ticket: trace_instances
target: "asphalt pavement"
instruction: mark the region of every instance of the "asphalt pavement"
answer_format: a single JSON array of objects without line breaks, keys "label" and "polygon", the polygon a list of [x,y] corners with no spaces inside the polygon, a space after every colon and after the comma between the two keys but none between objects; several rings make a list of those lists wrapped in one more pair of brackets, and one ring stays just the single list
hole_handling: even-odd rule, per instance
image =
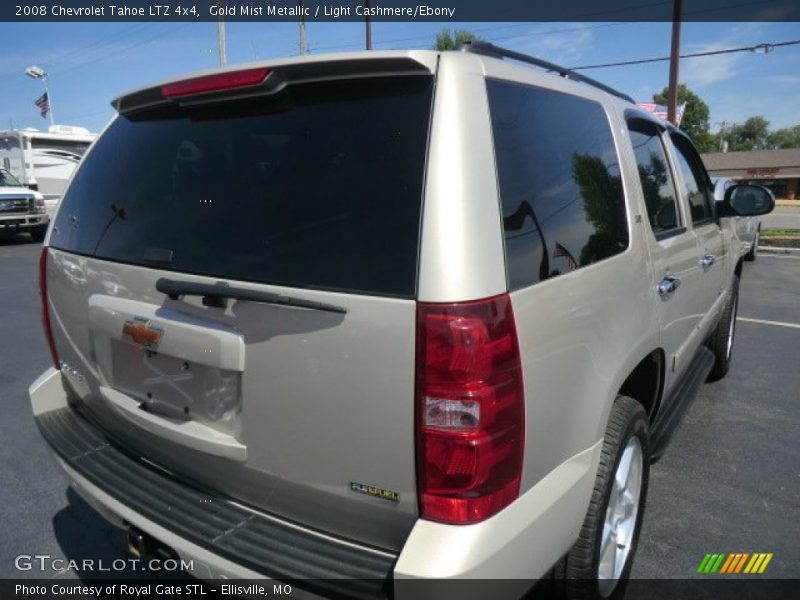
[{"label": "asphalt pavement", "polygon": [[800,207],[782,206],[776,206],[772,213],[765,215],[761,217],[762,227],[763,228],[800,229]]},{"label": "asphalt pavement", "polygon": [[[741,302],[731,372],[724,380],[704,386],[660,462],[653,466],[648,501],[633,576],[639,578],[691,578],[706,552],[774,552],[769,572],[770,577],[800,578],[800,377],[800,257],[760,255],[755,263],[746,263],[741,285]],[[5,342],[0,350],[0,406],[4,411],[0,424],[0,515],[3,524],[0,548],[0,578],[42,577],[42,572],[15,570],[15,558],[22,554],[44,554],[67,559],[103,559],[107,563],[125,556],[123,532],[108,524],[72,491],[33,423],[26,388],[50,363],[40,321],[36,273],[40,246],[20,236],[0,241],[0,326]],[[79,577],[81,573],[66,571],[55,575],[68,579]],[[140,574],[126,571],[116,575],[135,576]]]},{"label": "asphalt pavement", "polygon": [[706,553],[761,552],[775,554],[768,568],[771,578],[800,578],[800,392],[800,256],[759,255],[754,263],[745,262],[740,287],[740,302],[731,369],[724,380],[704,386],[671,441],[663,458],[651,468],[650,488],[633,578],[691,578]]}]

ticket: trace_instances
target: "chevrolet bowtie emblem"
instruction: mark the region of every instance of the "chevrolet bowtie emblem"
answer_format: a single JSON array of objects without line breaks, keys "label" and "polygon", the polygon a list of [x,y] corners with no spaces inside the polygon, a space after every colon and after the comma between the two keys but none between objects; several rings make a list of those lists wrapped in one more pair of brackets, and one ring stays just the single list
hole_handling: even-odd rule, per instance
[{"label": "chevrolet bowtie emblem", "polygon": [[163,334],[163,329],[157,327],[151,326],[149,320],[142,317],[135,317],[124,322],[122,333],[124,338],[130,340],[136,344],[148,349],[157,349]]}]

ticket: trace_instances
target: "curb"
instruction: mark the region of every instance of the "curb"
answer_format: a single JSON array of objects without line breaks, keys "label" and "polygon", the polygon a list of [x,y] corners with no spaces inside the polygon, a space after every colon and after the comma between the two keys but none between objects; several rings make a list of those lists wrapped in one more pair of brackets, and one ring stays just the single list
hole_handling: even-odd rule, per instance
[{"label": "curb", "polygon": [[793,255],[800,256],[800,248],[768,246],[758,245],[758,252],[766,254],[787,255]]}]

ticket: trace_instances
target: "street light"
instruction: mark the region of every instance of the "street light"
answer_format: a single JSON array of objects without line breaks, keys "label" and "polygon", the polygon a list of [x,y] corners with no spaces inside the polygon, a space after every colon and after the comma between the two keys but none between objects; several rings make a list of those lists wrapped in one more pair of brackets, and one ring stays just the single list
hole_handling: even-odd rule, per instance
[{"label": "street light", "polygon": [[24,71],[28,76],[36,79],[40,78],[44,78],[48,75],[43,69],[37,66],[30,66]]},{"label": "street light", "polygon": [[49,81],[47,72],[40,67],[33,65],[25,69],[25,74],[34,79],[38,79],[43,82],[49,105],[50,124],[54,126],[55,124],[52,98],[49,89]]}]

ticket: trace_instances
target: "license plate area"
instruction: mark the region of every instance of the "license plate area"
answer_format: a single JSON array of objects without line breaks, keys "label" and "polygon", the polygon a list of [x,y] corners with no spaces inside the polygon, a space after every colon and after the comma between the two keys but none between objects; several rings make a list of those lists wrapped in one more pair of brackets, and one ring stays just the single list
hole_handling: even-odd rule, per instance
[{"label": "license plate area", "polygon": [[177,421],[195,421],[228,435],[239,438],[241,431],[241,372],[223,369],[143,348],[122,340],[112,339],[111,344],[111,386],[138,401],[142,410]]}]

